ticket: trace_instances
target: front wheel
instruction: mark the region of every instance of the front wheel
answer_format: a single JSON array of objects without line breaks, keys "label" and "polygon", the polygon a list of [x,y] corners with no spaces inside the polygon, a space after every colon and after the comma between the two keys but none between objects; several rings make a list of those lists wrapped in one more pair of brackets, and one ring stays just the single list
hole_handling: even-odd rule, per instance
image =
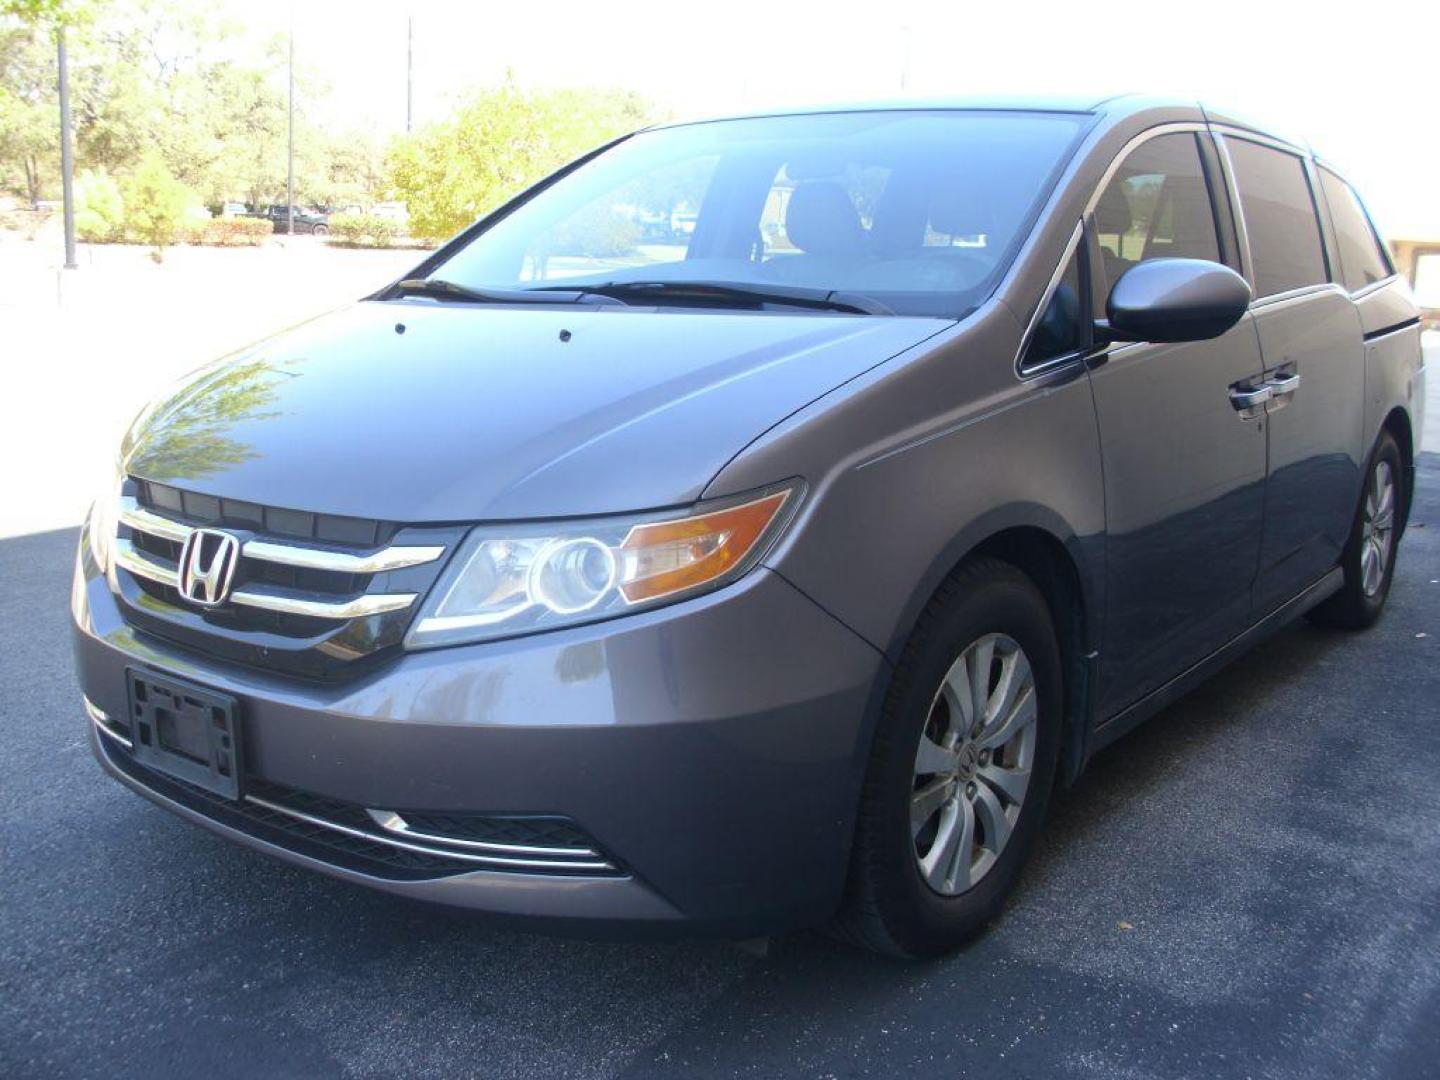
[{"label": "front wheel", "polygon": [[328,235],[329,231],[328,226],[322,224],[318,224],[312,227],[312,234],[318,236],[323,236]]},{"label": "front wheel", "polygon": [[1062,693],[1059,651],[1045,598],[1025,575],[1009,564],[988,558],[972,561],[946,581],[924,613],[894,675],[875,738],[861,802],[846,901],[836,926],[850,940],[878,951],[905,957],[933,956],[955,949],[994,919],[1011,891],[1045,814],[1060,748]]},{"label": "front wheel", "polygon": [[1364,491],[1340,565],[1345,577],[1342,589],[1310,613],[1312,621],[1325,626],[1346,629],[1362,629],[1373,625],[1383,610],[1391,586],[1403,512],[1402,458],[1395,438],[1387,431],[1382,433],[1371,455]]}]

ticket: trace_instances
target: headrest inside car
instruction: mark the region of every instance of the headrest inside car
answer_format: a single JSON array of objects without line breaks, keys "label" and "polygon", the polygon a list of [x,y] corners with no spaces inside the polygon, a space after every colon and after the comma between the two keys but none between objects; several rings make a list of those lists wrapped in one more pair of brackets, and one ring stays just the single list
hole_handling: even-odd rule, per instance
[{"label": "headrest inside car", "polygon": [[864,239],[864,231],[857,211],[844,187],[836,181],[811,181],[798,185],[791,195],[786,210],[785,229],[790,242],[807,254],[834,256],[855,254],[860,250]]}]

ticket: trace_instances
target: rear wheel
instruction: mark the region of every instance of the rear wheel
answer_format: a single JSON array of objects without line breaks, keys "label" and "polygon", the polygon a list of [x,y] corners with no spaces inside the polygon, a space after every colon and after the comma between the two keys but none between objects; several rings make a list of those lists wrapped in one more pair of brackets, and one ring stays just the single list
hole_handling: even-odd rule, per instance
[{"label": "rear wheel", "polygon": [[1344,573],[1344,584],[1341,590],[1311,612],[1312,620],[1322,625],[1347,629],[1362,629],[1371,626],[1381,615],[1391,585],[1405,494],[1402,484],[1402,459],[1395,438],[1387,431],[1382,433],[1371,456],[1364,491],[1340,565]]},{"label": "rear wheel", "polygon": [[846,902],[837,924],[846,937],[875,950],[907,957],[939,955],[964,943],[998,914],[1033,843],[1049,799],[1059,750],[1061,689],[1059,652],[1045,599],[1031,581],[1011,565],[989,558],[970,562],[948,580],[925,611],[895,673],[875,739],[863,793]]}]

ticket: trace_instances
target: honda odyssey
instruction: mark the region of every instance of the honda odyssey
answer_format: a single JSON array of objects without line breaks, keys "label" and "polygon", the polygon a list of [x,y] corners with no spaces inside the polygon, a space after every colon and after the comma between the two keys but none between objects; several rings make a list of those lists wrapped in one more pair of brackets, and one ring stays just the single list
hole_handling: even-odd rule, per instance
[{"label": "honda odyssey", "polygon": [[1189,102],[1124,99],[837,108],[655,127],[605,145],[504,204],[375,294],[200,371],[137,418],[80,537],[72,600],[79,681],[95,756],[116,779],[189,820],[290,862],[396,894],[559,927],[758,935],[817,923],[892,955],[925,956],[954,948],[996,915],[1034,845],[1054,788],[1074,782],[1094,753],[1299,614],[1334,628],[1368,627],[1384,607],[1411,498],[1424,392],[1417,312],[1359,198],[1340,173],[1303,147]]}]

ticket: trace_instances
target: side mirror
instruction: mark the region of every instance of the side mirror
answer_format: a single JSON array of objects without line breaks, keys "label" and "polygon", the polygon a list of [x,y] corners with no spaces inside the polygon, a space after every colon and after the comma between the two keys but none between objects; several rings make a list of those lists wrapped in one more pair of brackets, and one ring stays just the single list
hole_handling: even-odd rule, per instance
[{"label": "side mirror", "polygon": [[1231,269],[1212,261],[1180,258],[1159,258],[1138,263],[1117,280],[1106,303],[1107,319],[1097,327],[1097,338],[1112,341],[1178,342],[1208,340],[1222,335],[1241,320],[1251,301],[1251,292],[1245,280]]}]

